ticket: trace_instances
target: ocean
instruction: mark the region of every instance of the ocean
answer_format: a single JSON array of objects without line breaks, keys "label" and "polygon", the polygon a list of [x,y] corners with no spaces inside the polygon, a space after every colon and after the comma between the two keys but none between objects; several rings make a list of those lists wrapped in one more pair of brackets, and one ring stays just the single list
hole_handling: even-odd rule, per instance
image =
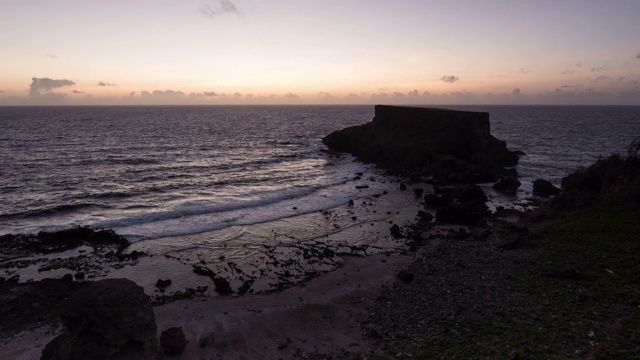
[{"label": "ocean", "polygon": [[[398,220],[370,209],[354,215],[349,209],[341,218],[317,215],[344,205],[350,200],[367,202],[374,195],[397,189],[399,180],[385,177],[382,170],[356,161],[349,155],[335,157],[323,151],[322,137],[335,130],[372,121],[374,106],[174,106],[134,107],[116,106],[111,107],[0,107],[0,235],[11,233],[30,233],[79,225],[113,229],[143,250],[163,254],[174,253],[186,263],[223,257],[241,259],[247,256],[246,248],[269,242],[306,241],[333,236],[343,241],[375,244],[388,235],[384,227],[372,227],[374,222],[409,222],[417,210],[412,208]],[[640,135],[640,106],[446,106],[453,109],[490,112],[492,135],[507,142],[508,148],[525,152],[517,167],[522,183],[521,194],[529,194],[534,179],[545,178],[558,185],[567,174],[613,152],[621,152]],[[382,209],[402,208],[401,197],[382,200]],[[373,230],[359,229],[370,222]]]}]

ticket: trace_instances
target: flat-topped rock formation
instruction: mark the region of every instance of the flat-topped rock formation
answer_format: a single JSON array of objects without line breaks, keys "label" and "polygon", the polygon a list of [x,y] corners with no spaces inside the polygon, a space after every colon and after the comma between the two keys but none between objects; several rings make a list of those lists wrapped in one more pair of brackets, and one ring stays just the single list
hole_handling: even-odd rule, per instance
[{"label": "flat-topped rock formation", "polygon": [[503,168],[517,164],[518,156],[513,152],[508,150],[504,141],[500,141],[490,134],[489,113],[461,111],[441,109],[377,105],[372,122],[335,131],[323,139],[324,144],[334,151],[351,153],[364,162],[374,163],[382,167],[399,173],[429,177],[432,183],[473,183],[497,181],[500,176],[509,173]]}]

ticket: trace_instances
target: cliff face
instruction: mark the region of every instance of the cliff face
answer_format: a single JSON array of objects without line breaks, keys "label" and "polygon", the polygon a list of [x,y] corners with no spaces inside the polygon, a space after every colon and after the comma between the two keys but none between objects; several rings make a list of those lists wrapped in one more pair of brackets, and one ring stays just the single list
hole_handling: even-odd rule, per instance
[{"label": "cliff face", "polygon": [[401,172],[424,176],[431,176],[434,183],[456,183],[495,181],[504,171],[504,167],[515,165],[518,160],[517,155],[506,148],[505,142],[497,139],[490,134],[489,113],[471,112],[438,109],[405,107],[376,105],[375,116],[372,122],[333,132],[323,139],[324,144],[334,151],[353,153],[360,161],[375,163],[384,168]]}]

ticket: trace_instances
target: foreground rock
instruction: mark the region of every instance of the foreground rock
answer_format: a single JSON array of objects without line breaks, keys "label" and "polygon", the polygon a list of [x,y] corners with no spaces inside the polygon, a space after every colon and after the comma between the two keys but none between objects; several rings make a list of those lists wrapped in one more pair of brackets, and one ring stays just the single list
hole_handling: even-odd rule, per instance
[{"label": "foreground rock", "polygon": [[472,183],[496,181],[500,175],[506,173],[505,166],[514,166],[518,161],[518,156],[507,148],[505,142],[497,139],[490,134],[489,113],[471,112],[437,109],[376,105],[374,121],[363,125],[351,127],[331,133],[322,140],[332,150],[352,153],[362,161],[375,163],[384,168],[413,175],[430,177],[433,183]]},{"label": "foreground rock", "polygon": [[156,359],[158,352],[155,317],[149,302],[148,296],[144,294],[143,289],[130,280],[122,279],[109,279],[91,283],[87,283],[62,305],[61,317],[67,330],[51,341],[43,350],[41,359],[102,359],[125,358]]}]

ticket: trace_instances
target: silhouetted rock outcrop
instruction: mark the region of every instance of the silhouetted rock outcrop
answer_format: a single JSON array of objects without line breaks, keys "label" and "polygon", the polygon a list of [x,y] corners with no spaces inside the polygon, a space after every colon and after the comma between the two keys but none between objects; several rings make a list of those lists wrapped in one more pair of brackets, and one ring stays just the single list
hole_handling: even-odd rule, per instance
[{"label": "silhouetted rock outcrop", "polygon": [[423,176],[431,176],[434,183],[471,183],[496,181],[503,172],[505,167],[517,164],[518,156],[507,149],[505,142],[497,139],[490,134],[489,114],[482,112],[472,112],[438,109],[376,105],[373,121],[363,125],[351,127],[331,133],[322,140],[332,150],[352,153],[362,161],[374,163],[380,166],[397,172]]},{"label": "silhouetted rock outcrop", "polygon": [[156,335],[156,326],[154,314],[149,302],[148,296],[144,294],[143,289],[130,280],[122,279],[108,279],[86,284],[61,305],[61,317],[66,328],[65,332],[51,341],[43,350],[41,359],[102,359],[125,358],[156,359],[159,353]]}]

